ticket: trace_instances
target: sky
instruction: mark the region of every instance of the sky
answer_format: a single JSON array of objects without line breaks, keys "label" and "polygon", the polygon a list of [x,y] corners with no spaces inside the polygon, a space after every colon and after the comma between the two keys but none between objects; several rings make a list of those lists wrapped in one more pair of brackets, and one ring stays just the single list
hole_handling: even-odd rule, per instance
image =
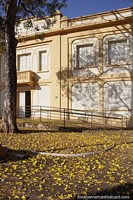
[{"label": "sky", "polygon": [[122,8],[131,7],[133,7],[133,0],[67,0],[67,6],[66,8],[61,10],[61,11],[63,15],[68,17],[69,18],[73,18],[87,15],[94,14],[102,12],[114,10]]}]

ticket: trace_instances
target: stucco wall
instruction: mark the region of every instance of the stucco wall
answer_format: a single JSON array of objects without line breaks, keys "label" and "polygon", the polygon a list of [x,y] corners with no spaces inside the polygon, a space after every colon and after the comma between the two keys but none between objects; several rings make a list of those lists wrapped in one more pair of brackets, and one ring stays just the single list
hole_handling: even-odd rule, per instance
[{"label": "stucco wall", "polygon": [[[31,106],[38,105],[43,103],[49,106],[61,108],[67,108],[86,109],[94,111],[118,113],[126,116],[130,118],[130,124],[132,123],[133,111],[133,104],[132,106],[133,97],[132,93],[133,89],[133,55],[133,34],[132,9],[128,8],[112,12],[102,13],[94,15],[86,16],[73,19],[69,19],[66,17],[61,17],[61,13],[57,13],[56,17],[57,21],[51,28],[44,31],[41,27],[43,22],[38,20],[34,22],[41,28],[37,35],[35,31],[31,29],[27,31],[23,29],[24,25],[22,22],[18,28],[19,33],[18,40],[19,42],[17,48],[17,69],[19,69],[19,56],[26,54],[31,54],[30,67],[29,69],[35,73],[34,87],[27,86],[24,84],[18,86],[18,92],[30,90],[31,92]],[[80,66],[79,61],[77,61],[77,49],[85,45],[92,45],[94,62],[92,66]],[[47,50],[48,58],[48,71],[39,71],[39,52]],[[118,52],[111,52],[112,58],[109,58],[109,42],[120,42],[124,40],[126,47]],[[1,60],[1,79],[0,88],[3,89],[4,73],[3,57]],[[41,98],[40,104],[38,98],[40,89],[47,87],[46,92],[42,93],[43,102]],[[124,60],[117,63],[117,55]],[[44,33],[44,38],[39,38],[39,34],[41,34]],[[123,59],[121,55],[123,52],[127,55]],[[111,51],[115,47],[111,46]],[[122,45],[124,44],[118,44],[118,46]],[[3,93],[1,96],[3,100]]]}]

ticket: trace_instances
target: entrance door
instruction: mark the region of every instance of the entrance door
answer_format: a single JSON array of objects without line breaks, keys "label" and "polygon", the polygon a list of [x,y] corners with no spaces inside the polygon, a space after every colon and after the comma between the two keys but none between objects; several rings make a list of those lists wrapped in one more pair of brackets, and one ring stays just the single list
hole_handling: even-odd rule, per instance
[{"label": "entrance door", "polygon": [[31,115],[31,95],[30,91],[26,91],[24,92],[20,92],[19,95],[19,117],[23,118],[26,117],[30,117]]},{"label": "entrance door", "polygon": [[31,92],[30,91],[26,91],[25,94],[25,117],[30,117],[31,115]]}]

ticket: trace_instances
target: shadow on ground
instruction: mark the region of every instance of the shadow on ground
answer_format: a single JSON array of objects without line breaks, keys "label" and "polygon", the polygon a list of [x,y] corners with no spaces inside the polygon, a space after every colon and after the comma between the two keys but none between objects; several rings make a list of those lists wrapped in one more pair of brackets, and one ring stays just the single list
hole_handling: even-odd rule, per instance
[{"label": "shadow on ground", "polygon": [[[82,199],[86,200],[89,199],[133,199],[133,184],[129,183],[128,183],[124,185],[119,185],[115,187],[104,189],[100,191],[95,193],[94,190],[92,193],[91,188],[89,191],[87,195],[85,195],[81,194],[77,196],[72,200],[77,200]],[[125,198],[124,197],[125,195]]]},{"label": "shadow on ground", "polygon": [[94,131],[98,131],[96,130],[101,131],[99,130],[106,131],[110,130],[117,131],[122,131],[119,129],[112,129],[98,128],[94,128],[78,127],[57,127],[54,129],[55,128],[51,129],[50,128],[48,129],[43,128],[45,129],[20,129],[19,133],[21,134],[34,133],[48,133],[46,132],[50,133],[65,132],[75,132],[79,133],[77,132],[81,133],[85,131],[91,131],[89,130]]},{"label": "shadow on ground", "polygon": [[0,163],[6,163],[11,161],[16,162],[14,161],[24,160],[30,158],[31,158],[36,155],[38,154],[35,153],[30,151],[20,150],[7,149],[6,157],[5,158],[0,160]]}]

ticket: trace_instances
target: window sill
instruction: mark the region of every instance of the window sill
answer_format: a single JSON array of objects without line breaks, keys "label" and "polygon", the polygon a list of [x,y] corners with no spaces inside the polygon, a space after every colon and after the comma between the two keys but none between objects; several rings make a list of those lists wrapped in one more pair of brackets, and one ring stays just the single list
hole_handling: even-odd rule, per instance
[{"label": "window sill", "polygon": [[89,66],[85,67],[73,67],[73,70],[79,70],[86,69],[95,68],[99,68],[96,66]]},{"label": "window sill", "polygon": [[118,112],[125,111],[130,111],[131,113],[132,109],[124,108],[113,108],[111,109],[104,109],[108,112],[115,111],[120,111]]},{"label": "window sill", "polygon": [[127,65],[132,65],[132,63],[123,63],[121,64],[107,64],[106,67],[119,67]]},{"label": "window sill", "polygon": [[48,73],[50,71],[48,70],[46,71],[37,71],[37,73]]}]

